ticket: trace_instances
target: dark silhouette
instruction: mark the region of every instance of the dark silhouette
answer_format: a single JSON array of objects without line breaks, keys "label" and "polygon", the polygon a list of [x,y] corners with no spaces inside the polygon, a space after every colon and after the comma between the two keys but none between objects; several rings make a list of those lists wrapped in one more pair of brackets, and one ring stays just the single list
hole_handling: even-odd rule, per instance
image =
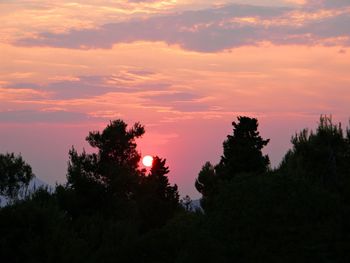
[{"label": "dark silhouette", "polygon": [[91,132],[86,139],[92,147],[97,149],[97,153],[88,154],[84,151],[79,155],[73,147],[69,153],[70,159],[68,170],[67,181],[68,190],[72,190],[80,210],[89,213],[97,210],[103,213],[112,214],[115,216],[123,217],[132,210],[129,205],[134,205],[130,201],[134,199],[138,188],[141,172],[138,168],[141,156],[136,149],[135,139],[141,137],[144,133],[144,127],[138,123],[134,124],[133,128],[127,129],[127,124],[121,120],[117,120],[110,123],[102,132]]},{"label": "dark silhouette", "polygon": [[217,193],[220,182],[230,180],[237,175],[248,174],[263,174],[267,172],[270,164],[268,155],[263,155],[262,148],[268,144],[269,139],[265,140],[259,135],[258,128],[258,121],[254,118],[240,116],[238,119],[238,123],[233,122],[233,135],[228,135],[226,140],[223,144],[223,156],[222,156],[219,164],[214,167],[209,161],[203,166],[195,183],[195,187],[203,196],[201,204],[205,210],[207,206],[206,202],[209,197]]},{"label": "dark silhouette", "polygon": [[[350,130],[344,132],[340,125],[334,125],[329,117],[322,117],[318,129],[314,132],[303,131],[292,138],[293,146],[277,169],[270,169],[268,156],[262,155],[262,149],[269,143],[258,134],[258,120],[239,116],[239,122],[234,124],[233,132],[224,143],[224,152],[219,164],[215,166],[208,162],[202,167],[195,184],[202,197],[204,211],[199,209],[195,211],[189,209],[191,201],[189,197],[184,198],[181,207],[177,185],[170,185],[167,175],[169,171],[165,159],[156,156],[150,170],[140,169],[138,165],[140,158],[135,142],[144,132],[144,127],[136,123],[130,130],[122,120],[112,121],[102,132],[93,132],[86,138],[96,151],[90,154],[84,151],[79,155],[73,147],[69,154],[68,181],[66,185],[58,185],[53,192],[43,188],[26,197],[0,209],[0,259],[4,262],[58,262],[129,262],[195,263],[258,262],[286,263],[303,262],[329,262],[344,263],[350,261]],[[3,175],[11,174],[13,165],[2,166]],[[14,185],[9,180],[2,180],[2,190]],[[16,157],[7,155],[11,164]]]},{"label": "dark silhouette", "polygon": [[349,177],[347,173],[350,169],[349,155],[350,149],[348,129],[346,138],[344,134],[341,124],[335,125],[332,121],[331,117],[321,116],[319,125],[316,132],[310,132],[306,129],[295,135],[292,139],[293,149],[289,150],[285,156],[278,170],[285,175],[292,175],[300,179],[307,180],[314,183],[318,183],[329,189],[338,190],[348,184]]},{"label": "dark silhouette", "polygon": [[29,183],[34,177],[31,166],[26,163],[20,155],[17,156],[12,153],[5,154],[0,154],[0,195],[6,196],[8,198],[13,200],[17,199],[20,189],[25,190]]},{"label": "dark silhouette", "polygon": [[97,153],[88,154],[84,151],[79,155],[74,148],[69,152],[70,159],[67,178],[68,182],[66,188],[58,188],[61,203],[74,218],[78,218],[82,215],[89,215],[98,213],[104,216],[119,219],[124,219],[137,222],[141,232],[164,225],[171,218],[179,207],[179,196],[176,184],[171,186],[167,177],[169,170],[166,164],[166,160],[155,156],[149,174],[143,169],[139,169],[140,155],[136,149],[135,139],[141,137],[144,133],[144,127],[137,122],[131,129],[127,129],[127,124],[121,120],[117,120],[110,123],[102,132],[90,132],[87,140],[91,146],[98,149]]},{"label": "dark silhouette", "polygon": [[191,200],[190,196],[186,195],[187,196],[183,197],[181,201],[180,201],[183,206],[184,207],[186,211],[191,211],[193,210],[192,205],[192,198]]},{"label": "dark silhouette", "polygon": [[218,187],[219,179],[216,173],[215,167],[209,162],[207,162],[202,168],[195,182],[195,186],[198,192],[202,194],[201,202],[201,206],[205,209],[207,205],[206,203],[208,198],[216,194],[218,190],[217,187]]},{"label": "dark silhouette", "polygon": [[235,175],[245,173],[265,173],[268,169],[270,163],[268,155],[263,155],[262,150],[269,142],[269,139],[265,140],[259,135],[258,128],[258,119],[240,116],[238,119],[238,123],[234,122],[232,124],[234,128],[233,131],[233,135],[228,135],[226,140],[223,144],[223,155],[220,162],[216,168],[218,174],[223,180],[228,179]]},{"label": "dark silhouette", "polygon": [[166,160],[155,156],[153,159],[153,163],[148,175],[142,178],[139,193],[137,197],[140,214],[140,219],[143,223],[142,227],[143,231],[149,230],[151,228],[162,226],[171,218],[173,217],[174,213],[179,207],[179,195],[177,185],[171,186],[166,175],[170,172],[166,164]]}]

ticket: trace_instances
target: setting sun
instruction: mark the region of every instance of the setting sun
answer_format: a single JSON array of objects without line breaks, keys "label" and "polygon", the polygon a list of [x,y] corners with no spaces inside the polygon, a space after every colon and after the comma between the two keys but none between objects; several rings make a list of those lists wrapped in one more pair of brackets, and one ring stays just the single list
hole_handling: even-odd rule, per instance
[{"label": "setting sun", "polygon": [[153,163],[153,157],[149,155],[147,155],[144,157],[143,158],[142,162],[144,166],[149,167],[151,167]]}]

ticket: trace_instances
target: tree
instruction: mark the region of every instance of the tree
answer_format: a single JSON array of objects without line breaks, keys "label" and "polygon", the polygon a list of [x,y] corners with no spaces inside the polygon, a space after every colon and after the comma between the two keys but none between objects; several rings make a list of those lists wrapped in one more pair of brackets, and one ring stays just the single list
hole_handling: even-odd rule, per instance
[{"label": "tree", "polygon": [[238,119],[238,123],[233,122],[233,135],[228,135],[223,144],[223,154],[218,165],[214,166],[208,161],[202,168],[195,183],[196,189],[202,194],[201,205],[204,210],[210,205],[210,197],[216,195],[218,191],[219,184],[229,181],[238,175],[243,174],[263,174],[268,171],[270,162],[268,155],[263,155],[262,150],[268,143],[269,139],[265,140],[259,135],[258,128],[258,120],[253,118],[239,116]]},{"label": "tree", "polygon": [[286,154],[278,170],[281,174],[294,176],[300,179],[311,181],[315,183],[319,183],[328,188],[334,190],[345,186],[344,184],[350,183],[348,177],[350,170],[350,145],[347,139],[349,135],[345,136],[341,124],[333,124],[331,117],[321,116],[319,124],[316,132],[310,132],[306,129],[292,137],[293,148]]},{"label": "tree", "polygon": [[195,187],[202,195],[202,197],[200,201],[201,205],[202,208],[205,209],[207,205],[207,198],[217,193],[218,179],[219,179],[217,175],[216,174],[215,168],[210,162],[206,162],[206,164],[204,165],[199,173],[198,177],[195,182]]},{"label": "tree", "polygon": [[155,188],[155,192],[157,196],[161,199],[166,201],[173,205],[177,206],[179,202],[179,198],[178,189],[177,185],[171,186],[169,182],[168,177],[166,176],[169,172],[169,168],[166,164],[166,159],[159,158],[158,156],[157,156],[153,158],[153,163],[148,178],[151,184],[153,184]]},{"label": "tree", "polygon": [[97,150],[97,153],[88,154],[84,151],[80,155],[73,147],[69,153],[70,159],[68,167],[67,184],[68,188],[74,190],[74,194],[80,199],[80,206],[86,207],[88,210],[101,209],[105,212],[113,212],[116,206],[120,208],[134,198],[139,184],[140,172],[139,168],[140,155],[136,149],[136,144],[135,140],[143,135],[145,131],[143,126],[137,122],[129,130],[126,123],[121,120],[116,120],[111,122],[101,133],[97,131],[90,132],[86,139],[91,146]]},{"label": "tree", "polygon": [[233,129],[233,135],[228,135],[226,140],[223,144],[223,155],[219,164],[217,167],[217,174],[223,179],[228,179],[238,174],[247,173],[264,173],[268,170],[270,162],[268,155],[263,155],[262,150],[269,142],[269,139],[264,140],[259,134],[258,129],[258,119],[240,116],[238,119],[238,123],[232,121]]},{"label": "tree", "polygon": [[170,185],[167,175],[169,173],[169,169],[166,165],[166,160],[156,156],[153,159],[152,166],[148,175],[142,178],[139,192],[138,201],[141,221],[143,221],[143,230],[147,230],[151,228],[162,226],[171,218],[179,207],[179,194],[177,185]]},{"label": "tree", "polygon": [[204,196],[208,195],[213,189],[215,187],[212,187],[216,184],[217,178],[215,168],[210,162],[206,162],[206,164],[204,165],[199,173],[198,177],[195,182],[195,186],[198,192],[199,192]]},{"label": "tree", "polygon": [[32,180],[34,176],[31,166],[26,163],[23,159],[21,155],[16,156],[14,153],[9,153],[5,154],[0,154],[0,195],[3,195],[11,199],[17,199],[20,189],[26,188],[31,180]]}]

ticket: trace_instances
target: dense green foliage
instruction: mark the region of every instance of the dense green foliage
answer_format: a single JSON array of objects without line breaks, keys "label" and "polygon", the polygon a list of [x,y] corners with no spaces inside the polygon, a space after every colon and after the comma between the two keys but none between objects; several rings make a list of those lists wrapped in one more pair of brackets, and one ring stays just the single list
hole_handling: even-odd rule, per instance
[{"label": "dense green foliage", "polygon": [[149,172],[138,168],[139,157],[134,139],[145,133],[143,127],[137,124],[128,130],[124,121],[111,122],[102,133],[92,132],[87,139],[97,151],[91,154],[85,152],[78,154],[73,148],[70,153],[67,185],[57,186],[53,193],[41,188],[24,201],[0,209],[0,258],[5,262],[155,262],[164,263],[233,262],[350,262],[350,131],[344,132],[340,125],[334,125],[330,118],[322,117],[318,129],[314,132],[303,131],[292,138],[293,148],[287,153],[279,167],[273,170],[269,168],[268,157],[261,152],[268,141],[259,137],[257,120],[241,116],[235,124],[233,132],[224,143],[223,155],[218,166],[206,163],[196,179],[196,186],[204,200],[204,211],[191,211],[188,196],[183,199],[184,208],[180,207],[177,185],[170,185],[167,176],[169,170],[164,159],[155,156],[153,165]]}]

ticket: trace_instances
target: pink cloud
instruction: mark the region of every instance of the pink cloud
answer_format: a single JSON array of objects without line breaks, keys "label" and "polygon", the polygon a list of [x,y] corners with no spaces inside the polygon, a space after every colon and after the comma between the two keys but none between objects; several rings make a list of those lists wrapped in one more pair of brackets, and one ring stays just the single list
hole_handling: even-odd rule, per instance
[{"label": "pink cloud", "polygon": [[[145,19],[106,24],[97,29],[73,30],[66,34],[41,33],[39,38],[26,38],[16,41],[15,45],[32,46],[48,46],[77,49],[112,48],[113,44],[124,43],[129,43],[137,41],[162,41],[169,44],[178,45],[184,49],[202,52],[215,52],[242,46],[257,45],[265,41],[281,44],[316,45],[321,44],[330,45],[329,39],[342,37],[346,40],[339,44],[346,46],[350,45],[350,33],[349,29],[350,17],[348,12],[332,13],[327,15],[317,14],[315,10],[305,9],[298,19],[299,9],[295,9],[276,7],[262,7],[243,5],[231,5],[218,8],[196,11],[189,11],[178,14],[174,14],[167,16],[153,17]],[[323,2],[324,7],[330,6],[329,2]],[[339,1],[331,6],[341,6]]]}]

